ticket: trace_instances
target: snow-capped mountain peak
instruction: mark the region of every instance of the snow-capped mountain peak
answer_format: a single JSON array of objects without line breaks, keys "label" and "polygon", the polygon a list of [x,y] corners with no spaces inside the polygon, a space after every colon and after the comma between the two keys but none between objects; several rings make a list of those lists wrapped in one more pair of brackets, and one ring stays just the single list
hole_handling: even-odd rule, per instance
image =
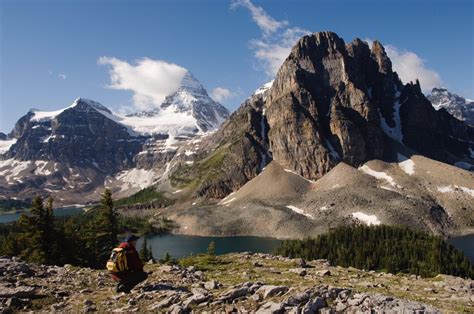
[{"label": "snow-capped mountain peak", "polygon": [[443,108],[446,110],[452,115],[458,119],[465,122],[470,125],[474,125],[474,102],[456,94],[452,93],[445,88],[433,88],[431,94],[426,97],[429,99],[433,106],[437,111]]},{"label": "snow-capped mountain peak", "polygon": [[200,82],[188,71],[183,78],[180,86],[177,91],[167,96],[159,108],[126,116],[122,122],[138,132],[150,134],[155,133],[175,134],[178,135],[183,132],[187,134],[191,133],[200,134],[218,128],[223,121],[229,116],[228,110],[224,107],[210,98],[207,92]]}]

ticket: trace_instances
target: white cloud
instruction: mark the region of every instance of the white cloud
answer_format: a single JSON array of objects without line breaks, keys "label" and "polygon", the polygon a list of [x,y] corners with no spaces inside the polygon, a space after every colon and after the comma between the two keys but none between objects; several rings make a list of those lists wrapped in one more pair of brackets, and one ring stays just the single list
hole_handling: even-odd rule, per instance
[{"label": "white cloud", "polygon": [[259,27],[265,36],[270,35],[279,29],[284,27],[288,25],[288,21],[278,21],[273,18],[267,14],[263,8],[255,5],[249,0],[234,0],[230,6],[235,9],[240,6],[247,8],[250,12],[253,20]]},{"label": "white cloud", "polygon": [[58,77],[63,80],[64,80],[68,77],[67,76],[66,74],[59,73],[61,74],[58,74]]},{"label": "white cloud", "polygon": [[254,55],[259,62],[259,67],[263,69],[270,78],[273,78],[284,61],[289,54],[293,46],[298,40],[302,36],[311,32],[298,27],[288,27],[288,21],[277,21],[270,16],[260,7],[254,5],[248,0],[238,0],[233,2],[232,7],[242,6],[248,9],[252,13],[252,18],[258,25],[262,32],[261,38],[251,40],[250,46],[254,51]]},{"label": "white cloud", "polygon": [[415,53],[407,50],[401,50],[394,46],[389,44],[385,46],[387,54],[392,62],[393,68],[398,74],[403,82],[406,83],[413,81],[419,80],[423,91],[428,92],[434,87],[439,87],[443,85],[440,75],[435,71],[427,67],[424,60]]},{"label": "white cloud", "polygon": [[107,87],[112,89],[123,90],[129,90],[133,92],[133,102],[135,107],[140,110],[148,110],[159,107],[162,103],[165,97],[178,89],[183,78],[188,70],[178,65],[159,60],[155,60],[144,58],[137,60],[132,64],[113,57],[104,57],[98,59],[98,64],[110,66],[109,74],[110,76],[110,83]]},{"label": "white cloud", "polygon": [[219,102],[223,102],[228,99],[232,98],[236,96],[236,93],[235,93],[230,90],[226,88],[221,87],[217,87],[213,89],[211,93],[211,97],[216,101]]},{"label": "white cloud", "polygon": [[[404,49],[403,50],[390,44],[384,45],[385,50],[392,63],[393,70],[396,71],[403,83],[407,83],[411,81],[415,82],[418,78],[423,92],[430,92],[433,87],[439,87],[444,85],[440,75],[434,70],[427,67],[424,60],[415,53]],[[373,40],[369,38],[365,39],[371,47]]]}]

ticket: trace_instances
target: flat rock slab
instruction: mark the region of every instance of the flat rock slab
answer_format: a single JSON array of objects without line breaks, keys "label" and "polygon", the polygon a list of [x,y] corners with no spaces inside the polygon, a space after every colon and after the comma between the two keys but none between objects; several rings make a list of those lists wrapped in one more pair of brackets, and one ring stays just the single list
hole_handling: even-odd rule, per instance
[{"label": "flat rock slab", "polygon": [[0,297],[3,298],[9,298],[13,297],[22,298],[29,298],[35,296],[38,290],[34,287],[27,286],[13,287],[9,287],[2,285],[0,285]]}]

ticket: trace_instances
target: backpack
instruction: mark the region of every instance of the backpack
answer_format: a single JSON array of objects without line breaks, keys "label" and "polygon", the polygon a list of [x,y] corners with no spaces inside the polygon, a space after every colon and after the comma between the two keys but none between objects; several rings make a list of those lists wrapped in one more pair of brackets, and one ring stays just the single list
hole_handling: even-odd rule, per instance
[{"label": "backpack", "polygon": [[126,254],[126,250],[123,248],[114,248],[111,253],[110,258],[106,265],[107,270],[114,273],[122,272],[127,270],[128,268]]}]

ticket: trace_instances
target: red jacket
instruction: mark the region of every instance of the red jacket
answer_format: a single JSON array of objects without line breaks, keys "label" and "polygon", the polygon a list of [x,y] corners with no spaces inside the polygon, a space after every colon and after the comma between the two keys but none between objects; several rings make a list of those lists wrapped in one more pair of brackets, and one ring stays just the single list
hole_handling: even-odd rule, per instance
[{"label": "red jacket", "polygon": [[119,245],[120,248],[124,248],[126,250],[126,254],[128,270],[124,272],[116,273],[109,273],[114,281],[118,281],[125,280],[131,272],[143,272],[143,264],[139,257],[139,255],[135,247],[131,245],[128,242],[124,242]]},{"label": "red jacket", "polygon": [[126,250],[126,254],[128,269],[130,271],[143,271],[143,264],[135,247],[131,245],[127,242],[124,242],[119,245],[120,248],[124,248]]}]

